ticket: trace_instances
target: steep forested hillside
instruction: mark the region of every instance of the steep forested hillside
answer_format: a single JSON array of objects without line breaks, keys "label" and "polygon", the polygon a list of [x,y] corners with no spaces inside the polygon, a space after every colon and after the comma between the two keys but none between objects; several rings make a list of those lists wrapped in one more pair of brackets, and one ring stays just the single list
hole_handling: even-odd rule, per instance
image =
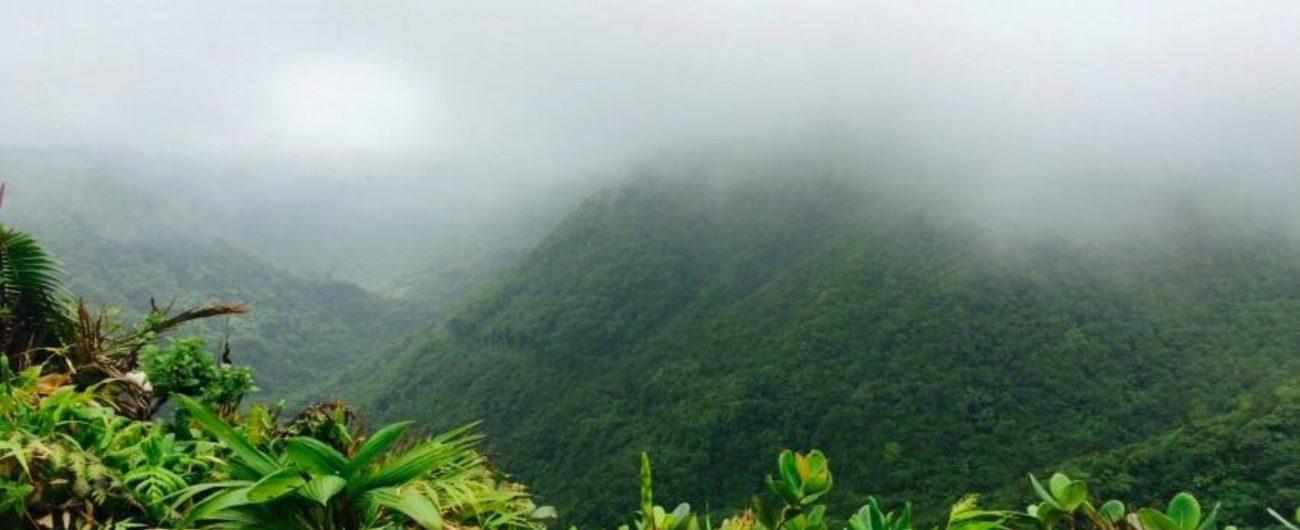
[{"label": "steep forested hillside", "polygon": [[57,254],[70,274],[72,288],[92,306],[115,306],[132,318],[148,312],[151,299],[161,306],[172,304],[178,309],[216,301],[248,303],[250,314],[198,327],[216,350],[228,337],[235,360],[256,367],[264,390],[252,398],[266,401],[288,396],[297,400],[330,392],[318,384],[370,352],[392,348],[407,332],[428,326],[434,312],[425,305],[387,299],[345,282],[303,278],[254,256],[246,247],[225,238],[206,219],[203,211],[163,199],[150,190],[117,175],[119,167],[93,158],[58,158],[0,151],[0,180],[8,183],[8,196],[0,220],[27,228]]},{"label": "steep forested hillside", "polygon": [[[1194,422],[1143,441],[1090,455],[1069,459],[1038,470],[1044,472],[1059,470],[1068,472],[1071,477],[1088,480],[1097,495],[1126,499],[1134,503],[1155,505],[1182,490],[1194,489],[1207,498],[1222,503],[1221,519],[1250,527],[1269,527],[1277,524],[1267,516],[1267,509],[1300,504],[1300,467],[1295,464],[1300,451],[1300,390],[1293,385],[1284,386],[1242,398],[1232,411]],[[989,501],[1012,503],[1026,500],[1024,484],[1018,483],[993,493]]]},{"label": "steep forested hillside", "polygon": [[251,313],[199,328],[214,346],[228,339],[235,359],[256,369],[264,391],[251,397],[258,400],[317,397],[331,393],[318,384],[373,351],[391,348],[404,335],[429,323],[430,314],[411,305],[379,297],[349,283],[300,279],[251,256],[234,245],[220,241],[172,241],[165,245],[106,240],[84,231],[72,244],[50,246],[62,257],[68,269],[75,272],[70,285],[91,304],[117,306],[129,314],[141,314],[153,299],[161,306],[174,303],[178,309],[218,301],[246,302]]},{"label": "steep forested hillside", "polygon": [[[1069,457],[1133,444],[1233,409],[1241,396],[1290,380],[1300,366],[1300,247],[1282,236],[1222,225],[1185,208],[1159,216],[1164,225],[1143,227],[1144,237],[1095,243],[1049,240],[995,244],[955,216],[899,205],[899,198],[833,182],[702,184],[650,180],[588,200],[520,265],[461,308],[445,326],[353,386],[370,408],[392,418],[411,417],[442,426],[482,417],[501,463],[580,523],[618,515],[638,450],[650,449],[667,470],[655,478],[667,495],[731,509],[757,488],[769,455],[781,447],[824,449],[841,465],[833,505],[854,505],[869,492],[941,507],[965,491],[992,491]],[[1145,480],[1159,481],[1164,470],[1150,469]]]}]

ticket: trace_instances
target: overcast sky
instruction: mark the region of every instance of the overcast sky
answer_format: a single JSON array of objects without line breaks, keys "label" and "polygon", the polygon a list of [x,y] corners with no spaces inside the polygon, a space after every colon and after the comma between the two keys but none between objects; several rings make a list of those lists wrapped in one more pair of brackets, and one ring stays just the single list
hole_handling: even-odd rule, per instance
[{"label": "overcast sky", "polygon": [[1030,195],[1065,181],[1106,188],[1118,181],[1207,181],[1230,187],[1251,181],[1264,194],[1293,189],[1300,150],[1300,3],[1293,0],[891,1],[435,1],[0,1],[0,145],[91,144],[155,152],[322,162],[491,160],[543,174],[576,174],[681,151],[724,149],[763,152],[816,147],[863,157],[904,150],[916,158],[909,172],[961,174],[976,192]]}]

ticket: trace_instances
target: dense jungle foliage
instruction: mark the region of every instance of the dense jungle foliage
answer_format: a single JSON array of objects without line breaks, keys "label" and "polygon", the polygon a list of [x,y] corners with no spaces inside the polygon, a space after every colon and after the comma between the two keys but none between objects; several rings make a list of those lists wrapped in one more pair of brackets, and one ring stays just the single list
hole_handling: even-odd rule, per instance
[{"label": "dense jungle foliage", "polygon": [[[0,438],[0,524],[3,528],[66,529],[192,528],[305,530],[380,529],[542,529],[558,515],[553,508],[535,505],[526,489],[493,469],[475,448],[480,439],[471,424],[431,436],[409,436],[409,421],[367,431],[350,408],[336,402],[313,406],[286,423],[278,420],[281,411],[255,405],[241,411],[239,405],[252,388],[252,372],[206,350],[203,340],[164,338],[190,322],[245,312],[241,305],[215,305],[173,313],[155,308],[136,326],[124,326],[74,300],[60,281],[57,263],[28,235],[0,227]],[[1044,529],[1218,530],[1220,505],[1204,506],[1185,491],[1152,509],[1093,497],[1086,483],[1058,473],[1042,483],[1031,474],[1028,481],[1037,499],[1023,511],[980,509],[975,495],[963,496],[934,527],[949,530]],[[718,518],[721,530],[828,530],[832,525],[851,530],[910,530],[919,526],[910,503],[891,510],[874,496],[865,496],[860,507],[838,520],[821,501],[835,485],[828,458],[821,452],[797,453],[787,450],[778,454],[776,474],[767,476],[764,489],[734,516]],[[671,511],[656,503],[650,457],[642,452],[638,503],[631,522],[620,530],[713,530],[713,515],[682,503]],[[169,400],[179,404],[171,418],[157,415]],[[1281,524],[1292,524],[1271,511]]]},{"label": "dense jungle foliage", "polygon": [[[1225,513],[1244,524],[1265,525],[1263,503],[1291,504],[1291,463],[1300,453],[1279,444],[1265,471],[1214,461],[1201,466],[1151,453],[1231,455],[1237,439],[1214,438],[1201,425],[1278,440],[1297,426],[1283,413],[1267,430],[1228,427],[1248,421],[1240,408],[1294,379],[1300,356],[1300,248],[1288,235],[1244,229],[1197,210],[1194,204],[1154,205],[1149,235],[1108,241],[1059,239],[1005,242],[933,209],[908,209],[908,201],[835,182],[699,184],[650,179],[591,199],[518,266],[462,306],[443,326],[403,352],[385,353],[383,368],[347,382],[363,409],[388,419],[413,418],[441,428],[479,418],[501,463],[534,487],[570,521],[589,526],[620,516],[631,480],[623,470],[646,447],[665,465],[657,484],[672,497],[696,499],[718,509],[740,508],[762,472],[764,458],[786,446],[821,447],[841,460],[845,486],[824,499],[836,513],[851,510],[870,492],[888,501],[916,500],[920,519],[936,522],[963,491],[1002,491],[1027,472],[1071,464],[1095,473],[1097,487],[1137,495],[1173,495],[1175,488],[1197,486],[1226,499]],[[1132,461],[1138,472],[1101,462]]]},{"label": "dense jungle foliage", "polygon": [[[554,512],[533,504],[526,489],[495,471],[475,448],[479,438],[470,425],[432,436],[408,435],[409,421],[367,431],[350,408],[336,402],[319,403],[288,421],[280,421],[281,407],[239,406],[253,388],[252,369],[231,364],[228,351],[212,351],[201,338],[166,338],[187,323],[245,313],[244,305],[218,304],[177,311],[155,306],[135,325],[123,325],[111,313],[96,312],[71,296],[52,257],[30,236],[0,226],[0,441],[0,528],[111,529],[142,528],[352,529],[373,528],[539,528]],[[159,415],[169,403],[180,405],[168,416]]]},{"label": "dense jungle foliage", "polygon": [[[0,366],[0,528],[517,528],[608,528],[632,515],[636,530],[830,530],[992,529],[1213,530],[1222,520],[1252,528],[1292,524],[1269,508],[1299,506],[1300,392],[1293,388],[1300,302],[1300,250],[1281,235],[1236,231],[1183,210],[1155,242],[1085,244],[1060,240],[1003,247],[947,217],[912,213],[846,185],[798,189],[769,183],[698,193],[678,182],[650,180],[593,198],[522,263],[453,312],[446,323],[394,352],[387,344],[424,316],[344,283],[297,278],[222,242],[162,237],[155,243],[114,239],[76,222],[50,233],[92,278],[64,281],[52,257],[31,236],[0,229],[0,328],[5,354]],[[396,423],[368,428],[348,405],[328,400],[291,415],[267,398],[313,394],[274,388],[320,377],[332,393],[359,398],[360,411]],[[132,312],[78,302],[85,294],[127,305],[164,293],[185,295]],[[785,452],[790,447],[820,447],[840,461],[834,489],[825,454]],[[695,500],[670,511],[654,503],[657,496]],[[981,509],[967,492],[981,492],[996,510]],[[762,481],[772,454],[779,454],[777,473]],[[1203,507],[1185,488],[1217,502]],[[429,436],[405,419],[436,429]],[[645,450],[656,457],[654,481]]]}]

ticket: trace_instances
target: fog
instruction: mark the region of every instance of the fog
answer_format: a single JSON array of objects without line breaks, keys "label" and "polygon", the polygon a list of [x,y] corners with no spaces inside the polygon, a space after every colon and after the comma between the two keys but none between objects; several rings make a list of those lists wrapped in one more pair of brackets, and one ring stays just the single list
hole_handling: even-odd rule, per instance
[{"label": "fog", "polygon": [[335,2],[311,1],[0,2],[0,145],[42,150],[93,149],[100,157],[120,154],[164,169],[117,172],[169,193],[198,195],[244,214],[275,210],[284,204],[328,208],[362,219],[424,219],[411,212],[463,210],[461,227],[490,225],[500,212],[539,209],[548,220],[589,191],[649,161],[691,152],[717,157],[806,157],[842,171],[917,184],[996,226],[1075,227],[1099,221],[1107,231],[1168,194],[1188,193],[1268,222],[1294,222],[1291,204],[1300,192],[1300,5],[1292,1],[971,1]]}]

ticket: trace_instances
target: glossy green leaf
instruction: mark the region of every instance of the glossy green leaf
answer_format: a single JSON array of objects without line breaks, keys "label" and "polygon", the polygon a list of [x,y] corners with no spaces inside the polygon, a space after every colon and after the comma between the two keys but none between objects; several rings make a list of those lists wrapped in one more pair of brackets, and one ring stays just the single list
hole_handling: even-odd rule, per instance
[{"label": "glossy green leaf", "polygon": [[442,518],[437,508],[430,499],[414,490],[400,491],[390,488],[381,488],[367,493],[368,498],[375,504],[395,510],[403,514],[427,530],[441,530],[443,526]]},{"label": "glossy green leaf", "polygon": [[869,504],[863,506],[853,515],[847,520],[850,530],[875,530],[872,525],[871,516],[871,507]]},{"label": "glossy green leaf", "polygon": [[1201,516],[1201,509],[1198,501],[1189,493],[1183,492],[1176,495],[1171,501],[1166,511],[1169,518],[1183,530],[1196,530],[1200,524]]},{"label": "glossy green leaf", "polygon": [[1156,510],[1148,508],[1143,508],[1138,513],[1138,518],[1142,525],[1144,530],[1182,530],[1180,526],[1175,521],[1164,514]]},{"label": "glossy green leaf", "polygon": [[877,502],[871,502],[871,510],[869,514],[873,529],[880,530],[887,530],[887,526],[884,515],[880,509]]},{"label": "glossy green leaf", "polygon": [[807,467],[807,476],[803,478],[803,485],[805,493],[824,493],[831,485],[831,477],[829,469],[829,463],[825,454],[818,450],[812,450],[804,460]]},{"label": "glossy green leaf", "polygon": [[291,461],[302,469],[315,474],[324,475],[331,475],[342,474],[346,472],[348,462],[346,457],[330,446],[314,438],[296,437],[288,440],[285,444],[285,452]]},{"label": "glossy green leaf", "polygon": [[1112,523],[1118,523],[1123,519],[1126,510],[1124,504],[1117,500],[1110,500],[1102,504],[1098,512],[1103,519]]},{"label": "glossy green leaf", "polygon": [[[246,467],[261,476],[272,474],[277,470],[277,462],[269,456],[253,447],[250,443],[235,431],[223,420],[205,406],[186,396],[177,394],[175,397],[201,427],[229,448]],[[255,478],[253,477],[236,477],[240,478]]]},{"label": "glossy green leaf", "polygon": [[913,508],[911,502],[906,502],[899,518],[893,526],[895,530],[910,530],[912,527],[912,518]]},{"label": "glossy green leaf", "polygon": [[783,450],[778,457],[778,467],[783,481],[787,484],[796,489],[802,484],[799,473],[796,455],[791,450]]},{"label": "glossy green leaf", "polygon": [[1031,484],[1035,492],[1044,503],[1051,507],[1059,510],[1063,510],[1063,508],[1041,483],[1040,483],[1032,473],[1029,477]]},{"label": "glossy green leaf", "polygon": [[347,481],[341,477],[333,475],[320,475],[312,478],[297,491],[298,495],[313,501],[322,506],[327,506],[329,501],[346,487]]},{"label": "glossy green leaf", "polygon": [[249,504],[247,494],[251,486],[225,490],[209,497],[194,506],[186,515],[181,526],[188,528],[194,523],[200,521],[210,520],[226,510]]},{"label": "glossy green leaf", "polygon": [[253,504],[259,504],[279,498],[293,492],[306,483],[300,471],[293,469],[284,469],[265,477],[253,485],[247,492],[248,501]]},{"label": "glossy green leaf", "polygon": [[1053,498],[1057,499],[1059,504],[1065,493],[1065,490],[1072,481],[1064,474],[1059,472],[1052,475],[1049,480],[1049,490]]},{"label": "glossy green leaf", "polygon": [[344,473],[345,477],[352,478],[362,471],[377,459],[387,453],[400,439],[413,422],[396,423],[385,427],[368,437],[349,462]]},{"label": "glossy green leaf", "polygon": [[1070,481],[1063,489],[1061,494],[1058,498],[1058,502],[1066,512],[1074,512],[1087,498],[1087,488],[1086,483],[1079,481]]},{"label": "glossy green leaf", "polygon": [[426,442],[385,463],[371,473],[360,479],[359,487],[363,489],[401,486],[412,480],[425,476],[435,469],[449,462],[451,458],[460,452],[455,448],[441,443]]}]

